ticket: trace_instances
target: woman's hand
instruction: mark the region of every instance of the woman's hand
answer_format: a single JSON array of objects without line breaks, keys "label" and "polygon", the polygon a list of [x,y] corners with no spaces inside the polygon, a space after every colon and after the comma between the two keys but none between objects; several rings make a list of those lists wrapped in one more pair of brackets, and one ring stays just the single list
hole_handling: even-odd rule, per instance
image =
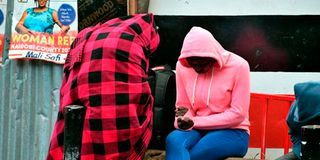
[{"label": "woman's hand", "polygon": [[188,112],[188,108],[180,106],[176,109],[176,114],[175,115],[176,117],[183,116]]},{"label": "woman's hand", "polygon": [[191,128],[191,126],[192,128],[194,124],[193,120],[187,117],[179,117],[177,120],[178,127],[183,130],[187,130]]},{"label": "woman's hand", "polygon": [[69,31],[70,27],[70,26],[62,26],[60,32],[63,36],[65,34]]}]

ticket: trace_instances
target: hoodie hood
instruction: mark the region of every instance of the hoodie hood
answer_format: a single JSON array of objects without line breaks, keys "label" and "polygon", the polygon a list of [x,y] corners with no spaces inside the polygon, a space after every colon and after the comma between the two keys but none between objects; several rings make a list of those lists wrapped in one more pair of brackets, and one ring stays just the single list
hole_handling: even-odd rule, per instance
[{"label": "hoodie hood", "polygon": [[226,62],[230,54],[229,52],[224,49],[221,45],[213,36],[210,32],[200,27],[191,27],[193,28],[189,31],[184,40],[182,48],[181,53],[178,59],[181,64],[186,67],[190,67],[186,60],[187,57],[206,57],[213,58],[219,63],[215,64],[221,69]]},{"label": "hoodie hood", "polygon": [[294,152],[296,156],[300,157],[301,149],[301,127],[305,125],[320,124],[319,120],[320,116],[320,82],[318,81],[312,82],[314,81],[310,81],[308,82],[304,82],[295,84],[294,87],[295,100],[291,107],[287,117],[287,123],[289,127],[289,133],[291,136],[291,140],[293,143],[293,152]]},{"label": "hoodie hood", "polygon": [[306,123],[311,120],[317,117],[320,117],[320,101],[319,103],[320,95],[320,82],[310,82],[312,81],[308,82],[299,83],[294,86],[294,90],[296,99],[295,105],[297,105],[297,113],[298,115],[299,116],[295,117],[294,121],[302,123]]}]

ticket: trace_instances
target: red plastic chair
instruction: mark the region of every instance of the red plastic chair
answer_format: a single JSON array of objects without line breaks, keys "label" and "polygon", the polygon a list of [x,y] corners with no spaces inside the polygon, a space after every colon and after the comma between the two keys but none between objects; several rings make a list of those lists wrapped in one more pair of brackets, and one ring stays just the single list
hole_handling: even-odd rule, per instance
[{"label": "red plastic chair", "polygon": [[251,123],[250,130],[250,135],[249,148],[261,148],[260,155],[261,160],[265,160],[266,148],[284,148],[284,154],[288,153],[289,149],[292,145],[290,141],[290,138],[288,134],[288,128],[286,122],[287,115],[291,105],[295,99],[294,95],[276,95],[256,93],[251,93],[251,97],[249,114],[249,118]]}]

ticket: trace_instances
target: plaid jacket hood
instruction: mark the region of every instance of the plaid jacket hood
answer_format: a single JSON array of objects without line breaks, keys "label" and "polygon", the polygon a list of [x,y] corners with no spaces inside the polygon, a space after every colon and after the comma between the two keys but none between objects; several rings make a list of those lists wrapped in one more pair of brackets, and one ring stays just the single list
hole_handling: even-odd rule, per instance
[{"label": "plaid jacket hood", "polygon": [[[153,14],[136,14],[138,15],[121,17],[110,20],[103,24],[98,24],[95,26],[86,28],[79,33],[77,37],[72,44],[70,52],[67,57],[64,66],[64,70],[71,69],[75,64],[81,63],[83,52],[84,47],[89,38],[94,31],[103,28],[107,28],[105,27],[111,28],[115,32],[121,32],[125,33],[126,32],[131,33],[135,35],[140,39],[140,43],[143,47],[145,54],[148,56],[155,51],[159,44],[160,38],[157,32],[156,26],[154,22],[154,18]],[[127,34],[123,37],[128,36]],[[129,38],[131,37],[126,37]]]},{"label": "plaid jacket hood", "polygon": [[144,153],[151,138],[152,116],[152,111],[153,99],[150,88],[146,80],[149,63],[149,55],[155,51],[159,43],[159,36],[155,28],[153,14],[136,14],[138,15],[116,18],[101,24],[81,30],[72,45],[64,67],[64,76],[60,92],[60,106],[57,121],[53,131],[48,155],[46,159],[63,159],[63,150],[64,120],[63,111],[64,107],[73,104],[86,106],[86,111],[82,135],[81,159],[143,159]]}]

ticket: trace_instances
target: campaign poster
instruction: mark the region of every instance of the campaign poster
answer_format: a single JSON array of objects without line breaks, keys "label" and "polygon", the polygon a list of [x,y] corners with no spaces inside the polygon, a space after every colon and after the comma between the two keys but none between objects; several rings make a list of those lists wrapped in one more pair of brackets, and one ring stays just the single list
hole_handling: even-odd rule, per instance
[{"label": "campaign poster", "polygon": [[0,0],[0,65],[2,65],[3,57],[4,41],[5,25],[6,10],[7,4],[7,0]]},{"label": "campaign poster", "polygon": [[12,22],[12,33],[8,55],[9,59],[34,60],[42,60],[59,64],[64,64],[71,45],[75,38],[78,32],[77,0],[14,0],[14,10]]}]

